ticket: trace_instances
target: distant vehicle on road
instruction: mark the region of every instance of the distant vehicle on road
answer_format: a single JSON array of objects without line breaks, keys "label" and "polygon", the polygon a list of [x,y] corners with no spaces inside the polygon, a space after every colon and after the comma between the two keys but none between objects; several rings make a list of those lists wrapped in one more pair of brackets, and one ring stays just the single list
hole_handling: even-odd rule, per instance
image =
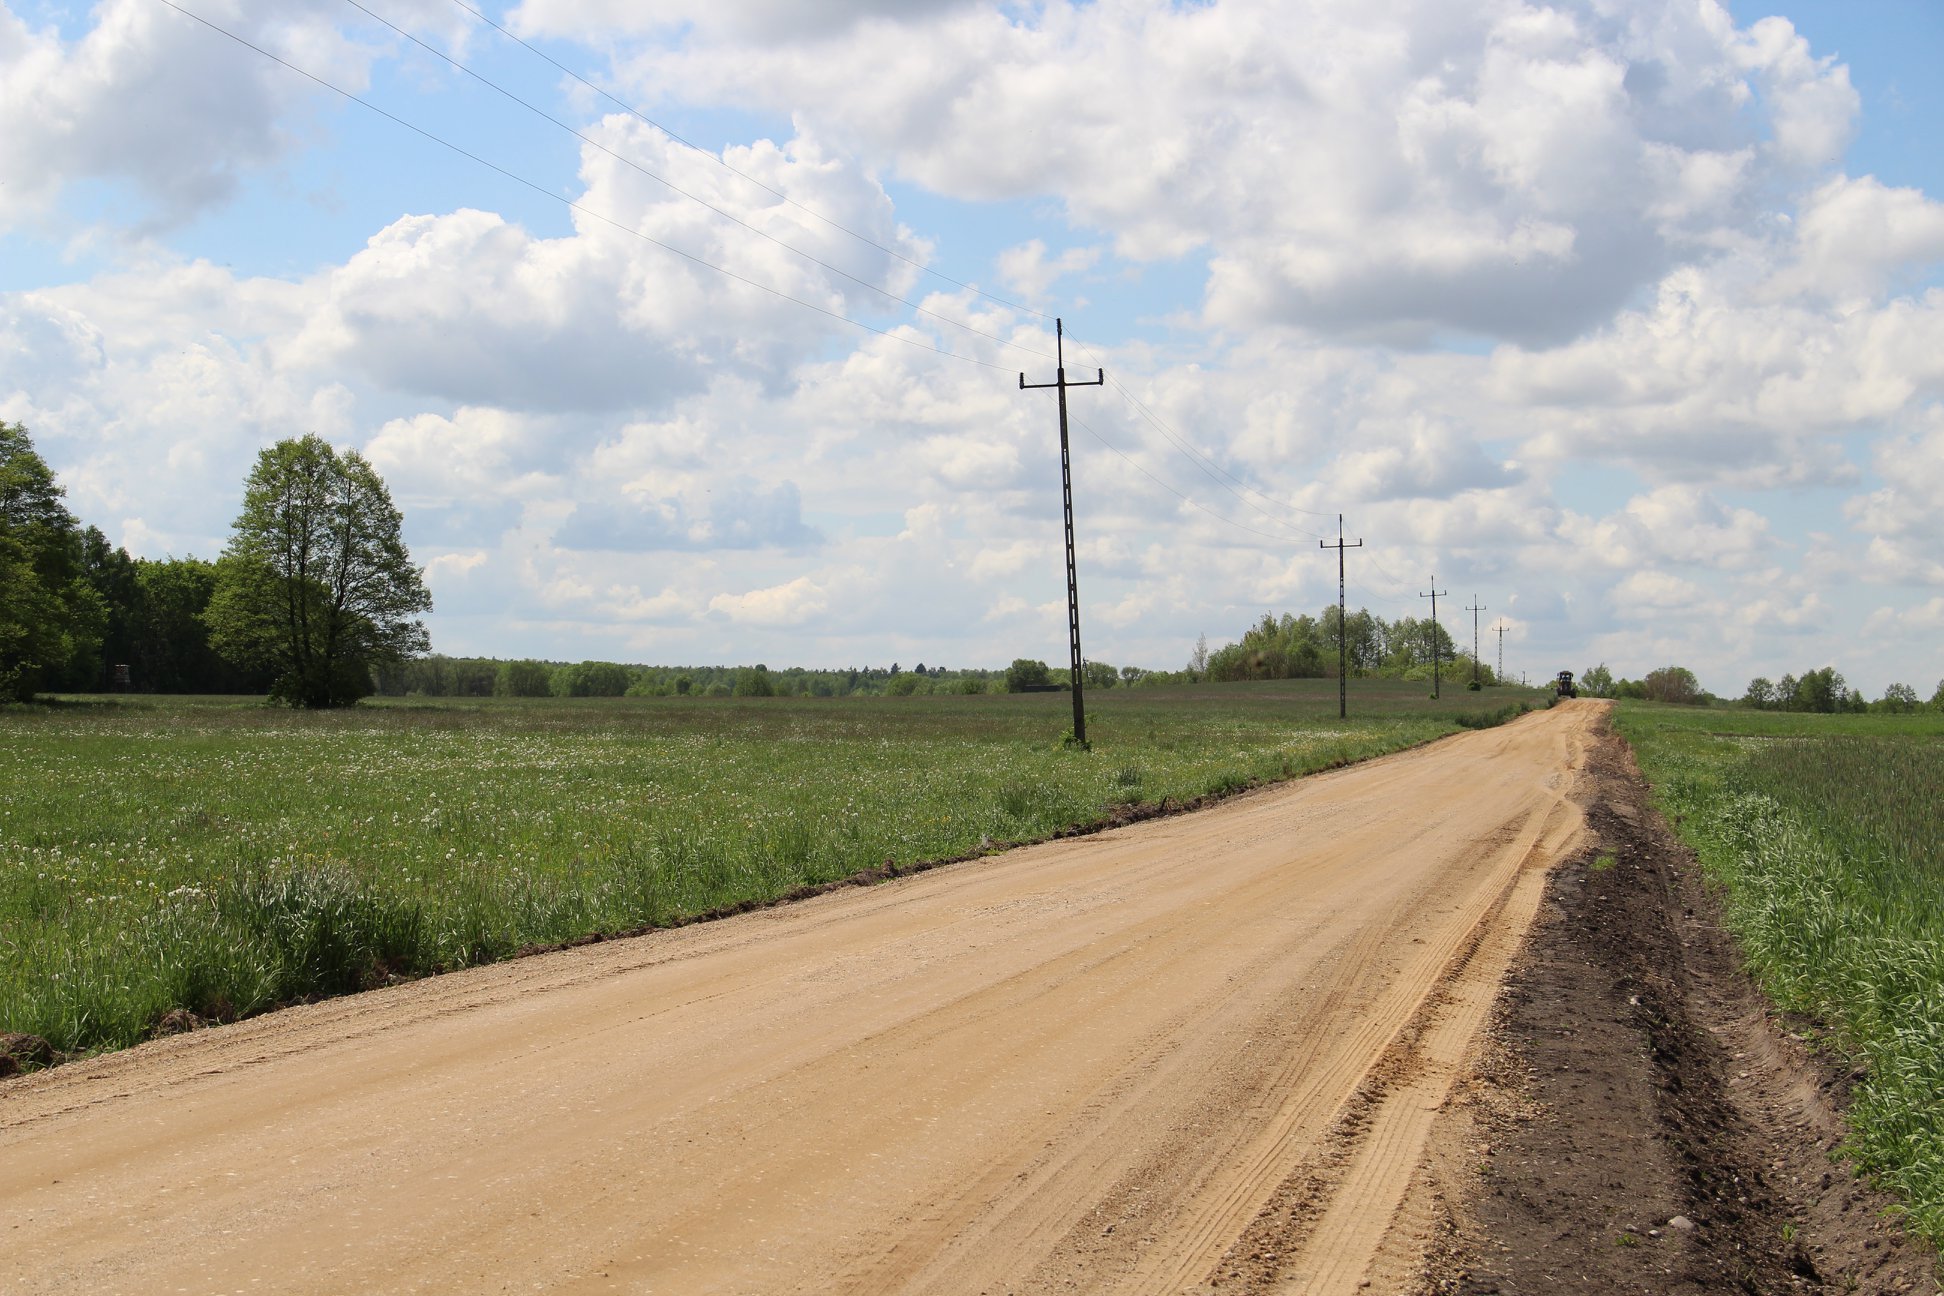
[{"label": "distant vehicle on road", "polygon": [[1577,698],[1577,689],[1575,684],[1573,671],[1560,671],[1556,678],[1556,696],[1560,698]]}]

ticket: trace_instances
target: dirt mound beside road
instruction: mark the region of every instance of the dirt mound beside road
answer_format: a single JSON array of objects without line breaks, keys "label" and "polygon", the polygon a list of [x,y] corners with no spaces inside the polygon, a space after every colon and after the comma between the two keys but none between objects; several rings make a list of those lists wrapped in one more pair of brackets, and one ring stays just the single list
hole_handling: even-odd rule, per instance
[{"label": "dirt mound beside road", "polygon": [[1429,1289],[1470,1295],[1591,1291],[1656,1293],[1781,1292],[1905,1293],[1938,1291],[1935,1256],[1894,1227],[1890,1200],[1859,1181],[1834,1154],[1843,1132],[1839,1110],[1847,1077],[1831,1059],[1810,1053],[1749,982],[1694,858],[1648,804],[1648,791],[1622,741],[1606,735],[1590,750],[1581,788],[1594,842],[1554,874],[1525,951],[1509,980],[1468,1108],[1470,1156],[1454,1155],[1450,1229],[1433,1261]]},{"label": "dirt mound beside road", "polygon": [[51,1065],[55,1057],[54,1051],[45,1039],[35,1035],[7,1032],[0,1034],[0,1079],[31,1069]]}]

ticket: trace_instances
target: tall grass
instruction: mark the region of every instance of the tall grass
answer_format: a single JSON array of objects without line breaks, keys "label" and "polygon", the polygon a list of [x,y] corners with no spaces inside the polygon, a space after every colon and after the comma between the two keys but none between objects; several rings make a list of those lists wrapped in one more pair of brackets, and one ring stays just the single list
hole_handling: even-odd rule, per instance
[{"label": "tall grass", "polygon": [[1867,1172],[1904,1201],[1912,1229],[1944,1244],[1944,831],[1937,819],[1944,795],[1944,717],[1827,719],[1710,715],[1711,730],[1652,708],[1624,706],[1618,719],[1655,791],[1708,870],[1726,889],[1726,919],[1756,976],[1779,1006],[1822,1023],[1830,1045],[1864,1069],[1853,1096],[1847,1150]]},{"label": "tall grass", "polygon": [[1434,738],[1502,706],[1510,690],[1441,707],[1425,702],[1417,685],[1360,685],[1355,719],[1337,721],[1331,681],[1090,694],[1092,753],[1061,749],[1067,699],[1056,695],[969,698],[455,700],[306,715],[199,699],[0,710],[0,1030],[39,1034],[67,1052],[122,1046],[190,1016],[225,1020],[286,1003],[505,957],[525,947],[682,921],[716,909],[767,900],[883,865],[936,861],[1101,820],[1125,805],[1176,801],[1349,762]]}]

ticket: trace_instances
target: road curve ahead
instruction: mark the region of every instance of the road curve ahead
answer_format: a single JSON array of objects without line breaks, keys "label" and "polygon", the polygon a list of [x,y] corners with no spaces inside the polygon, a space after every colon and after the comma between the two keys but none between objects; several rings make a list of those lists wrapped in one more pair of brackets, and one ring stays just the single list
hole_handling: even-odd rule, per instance
[{"label": "road curve ahead", "polygon": [[1571,788],[1600,705],[1578,702],[1382,760],[1234,799],[1209,810],[1034,848],[732,919],[462,973],[195,1033],[0,1085],[0,1289],[12,1293],[318,1292],[1178,1292],[1199,1289],[1283,1183],[1314,1170],[1316,1151],[1361,1088],[1361,1143],[1336,1159],[1308,1234],[1275,1279],[1290,1291],[1356,1291],[1423,1148],[1424,1130],[1537,901],[1537,884],[1580,831]]}]

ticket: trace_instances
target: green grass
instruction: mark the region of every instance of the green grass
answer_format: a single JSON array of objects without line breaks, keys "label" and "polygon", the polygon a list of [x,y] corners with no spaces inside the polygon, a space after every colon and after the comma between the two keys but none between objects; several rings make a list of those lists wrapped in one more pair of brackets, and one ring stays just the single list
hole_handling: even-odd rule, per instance
[{"label": "green grass", "polygon": [[122,1046],[151,1034],[176,1009],[215,1020],[506,956],[526,947],[679,922],[725,907],[772,899],[889,863],[907,867],[1103,820],[1125,805],[1177,802],[1371,757],[1512,714],[1538,693],[1508,689],[1431,704],[1418,684],[1358,683],[1350,721],[1337,721],[1332,681],[1090,693],[1091,753],[1061,748],[1071,709],[1066,695],[955,698],[455,700],[373,703],[340,713],[294,714],[235,699],[101,700],[0,710],[0,1030],[38,1034],[69,1053]]},{"label": "green grass", "polygon": [[1731,711],[1698,712],[1625,703],[1617,712],[1617,726],[1632,745],[1661,805],[1726,892],[1726,919],[1755,974],[1778,1005],[1820,1023],[1828,1044],[1865,1069],[1853,1096],[1847,1151],[1872,1177],[1903,1199],[1913,1230],[1944,1244],[1944,827],[1944,715],[1831,717]]}]

